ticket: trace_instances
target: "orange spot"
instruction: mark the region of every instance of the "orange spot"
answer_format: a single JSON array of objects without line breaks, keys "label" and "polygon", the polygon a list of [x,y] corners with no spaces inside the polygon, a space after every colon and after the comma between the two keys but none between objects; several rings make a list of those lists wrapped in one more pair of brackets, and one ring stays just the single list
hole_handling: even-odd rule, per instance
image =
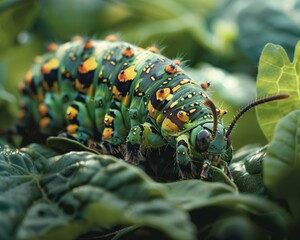
[{"label": "orange spot", "polygon": [[48,51],[56,51],[58,49],[58,45],[55,43],[50,43],[47,48]]},{"label": "orange spot", "polygon": [[41,103],[42,104],[39,104],[38,110],[41,116],[45,116],[47,114],[48,110],[48,108],[45,104]]},{"label": "orange spot", "polygon": [[40,120],[39,124],[41,129],[42,128],[45,128],[46,127],[50,124],[51,120],[49,117],[44,117]]},{"label": "orange spot", "polygon": [[27,85],[30,85],[32,81],[33,73],[32,69],[28,70],[25,76],[25,79],[24,80]]},{"label": "orange spot", "polygon": [[149,46],[151,47],[147,47],[146,49],[154,53],[158,53],[161,51],[155,46]]},{"label": "orange spot", "polygon": [[179,59],[175,59],[174,61],[173,59],[174,64],[178,65],[179,67],[182,63]]},{"label": "orange spot", "polygon": [[106,36],[105,40],[110,41],[114,42],[112,41],[118,41],[118,37],[115,35],[110,35]]},{"label": "orange spot", "polygon": [[67,132],[71,134],[74,133],[76,133],[79,127],[77,124],[71,124],[67,126]]},{"label": "orange spot", "polygon": [[94,47],[94,44],[92,40],[87,40],[84,44],[84,49],[89,49]]},{"label": "orange spot", "polygon": [[84,38],[78,35],[76,36],[75,36],[70,40],[75,41],[82,41],[83,39]]},{"label": "orange spot", "polygon": [[188,114],[184,111],[180,110],[179,112],[178,110],[177,117],[178,119],[183,122],[189,122],[189,118]]},{"label": "orange spot", "polygon": [[156,99],[161,101],[166,98],[166,96],[170,94],[171,91],[170,88],[166,88],[162,89],[159,89],[156,93]]},{"label": "orange spot", "polygon": [[123,48],[122,54],[124,57],[131,58],[134,54],[134,53],[133,49],[129,46],[127,47],[124,49]]},{"label": "orange spot", "polygon": [[175,64],[173,63],[169,65],[168,64],[165,68],[165,71],[169,74],[173,74],[177,72],[177,69]]},{"label": "orange spot", "polygon": [[82,62],[78,68],[78,72],[82,74],[89,73],[87,72],[92,71],[96,69],[98,64],[95,59],[95,56],[94,56],[90,58],[83,62]]},{"label": "orange spot", "polygon": [[114,132],[112,128],[105,128],[103,131],[102,135],[102,139],[104,140],[108,140],[113,137]]},{"label": "orange spot", "polygon": [[201,84],[202,89],[206,91],[209,87],[210,85],[210,83],[209,82],[205,82]]},{"label": "orange spot", "polygon": [[43,65],[41,70],[43,74],[50,74],[51,71],[58,68],[59,67],[59,63],[58,59],[54,58],[52,59]]}]

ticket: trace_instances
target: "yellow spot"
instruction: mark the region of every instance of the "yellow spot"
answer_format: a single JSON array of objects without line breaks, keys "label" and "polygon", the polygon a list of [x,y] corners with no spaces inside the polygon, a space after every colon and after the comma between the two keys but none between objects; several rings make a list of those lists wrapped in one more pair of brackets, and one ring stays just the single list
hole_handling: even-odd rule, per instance
[{"label": "yellow spot", "polygon": [[165,88],[157,90],[156,95],[156,99],[161,101],[167,97],[170,93],[171,92],[170,88]]},{"label": "yellow spot", "polygon": [[157,122],[162,122],[164,120],[165,116],[166,115],[160,114],[159,114],[156,119]]},{"label": "yellow spot", "polygon": [[192,98],[193,95],[192,94],[188,94],[188,98]]},{"label": "yellow spot", "polygon": [[32,81],[33,73],[32,69],[31,69],[29,70],[28,70],[25,76],[25,80],[24,78],[26,84],[29,85],[30,85]]},{"label": "yellow spot", "polygon": [[196,110],[197,109],[192,109],[190,110],[189,111],[190,115],[191,114],[195,112]]},{"label": "yellow spot", "polygon": [[228,111],[227,110],[219,109],[219,117],[221,120],[224,116],[224,115],[228,113]]},{"label": "yellow spot", "polygon": [[59,67],[59,63],[58,59],[54,58],[52,58],[52,59],[43,65],[41,70],[43,74],[50,74],[51,71],[57,69]]},{"label": "yellow spot", "polygon": [[41,103],[42,104],[39,104],[38,110],[41,116],[45,116],[47,114],[48,110],[48,108],[45,104]]},{"label": "yellow spot", "polygon": [[106,114],[104,118],[104,124],[107,126],[112,126],[112,123],[114,119],[115,118],[110,115]]},{"label": "yellow spot", "polygon": [[170,109],[174,107],[178,104],[178,101],[173,102],[170,106]]},{"label": "yellow spot", "polygon": [[181,88],[181,85],[178,85],[174,87],[173,86],[172,91],[173,93],[177,91],[177,90]]},{"label": "yellow spot", "polygon": [[169,94],[168,96],[167,94],[166,100],[169,101],[173,98],[173,94]]},{"label": "yellow spot", "polygon": [[163,121],[162,128],[163,129],[167,131],[174,132],[178,132],[179,130],[178,126],[174,123],[168,118],[167,118]]},{"label": "yellow spot", "polygon": [[88,71],[92,71],[96,69],[98,64],[95,59],[95,56],[92,57],[81,63],[79,67],[78,68],[79,73],[84,74],[90,72]]},{"label": "yellow spot", "polygon": [[153,106],[151,102],[149,102],[148,105],[148,111],[150,116],[155,119],[156,112],[157,112],[155,108]]},{"label": "yellow spot", "polygon": [[177,118],[181,121],[187,123],[185,122],[189,122],[189,118],[188,114],[184,111],[180,111],[182,110],[178,111],[177,116]]},{"label": "yellow spot", "polygon": [[65,67],[61,67],[61,74],[66,74],[66,70]]},{"label": "yellow spot", "polygon": [[135,70],[135,65],[133,65],[123,70],[118,74],[118,78],[120,82],[125,82],[131,80],[133,80],[137,74],[137,72]]},{"label": "yellow spot", "polygon": [[48,117],[45,117],[41,119],[39,123],[40,127],[40,128],[44,128],[48,126],[51,121],[52,120]]},{"label": "yellow spot", "polygon": [[93,85],[94,84],[90,85],[87,91],[87,95],[91,97],[93,94]]},{"label": "yellow spot", "polygon": [[190,80],[186,79],[184,79],[180,81],[180,84],[183,85],[190,82]]},{"label": "yellow spot", "polygon": [[84,85],[80,83],[79,79],[75,79],[75,87],[78,91],[83,92],[85,92],[85,86]]},{"label": "yellow spot", "polygon": [[78,110],[75,108],[71,106],[69,106],[66,111],[66,114],[65,115],[67,119],[71,120],[75,118],[78,114]]},{"label": "yellow spot", "polygon": [[108,140],[113,137],[114,132],[112,128],[105,128],[103,131],[102,135],[102,139],[104,140]]},{"label": "yellow spot", "polygon": [[71,134],[74,133],[76,133],[79,127],[77,124],[71,124],[67,126],[67,132]]}]

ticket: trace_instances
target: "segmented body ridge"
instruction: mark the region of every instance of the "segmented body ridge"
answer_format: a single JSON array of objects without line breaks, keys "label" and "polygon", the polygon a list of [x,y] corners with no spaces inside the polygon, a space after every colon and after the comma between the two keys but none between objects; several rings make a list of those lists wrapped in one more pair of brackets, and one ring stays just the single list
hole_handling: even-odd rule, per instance
[{"label": "segmented body ridge", "polygon": [[[209,100],[201,85],[192,80],[179,65],[177,61],[171,60],[158,53],[155,48],[147,50],[113,38],[101,41],[76,39],[60,46],[51,45],[47,54],[37,59],[35,64],[27,73],[24,80],[19,87],[22,93],[18,126],[19,129],[37,125],[42,133],[53,135],[64,130],[68,136],[85,144],[90,138],[100,143],[108,143],[113,148],[126,143],[127,149],[124,157],[131,158],[136,163],[141,146],[145,148],[155,148],[170,144],[176,151],[176,157],[175,162],[183,163],[184,167],[191,165],[190,158],[195,151],[196,137],[192,130],[204,124],[209,124],[205,128],[212,132],[212,109],[204,102]],[[220,156],[227,150],[222,145]],[[224,133],[223,126],[219,131],[223,137]]]}]

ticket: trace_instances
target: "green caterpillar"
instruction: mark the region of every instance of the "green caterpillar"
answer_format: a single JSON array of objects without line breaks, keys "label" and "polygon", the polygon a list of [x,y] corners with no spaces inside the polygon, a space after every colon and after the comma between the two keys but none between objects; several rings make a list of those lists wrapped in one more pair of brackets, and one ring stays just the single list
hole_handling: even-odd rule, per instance
[{"label": "green caterpillar", "polygon": [[[49,46],[49,52],[42,57],[37,59],[33,67],[29,70],[19,88],[22,93],[17,131],[26,136],[37,130],[47,136],[57,134],[74,139],[89,146],[91,142],[96,142],[102,152],[119,155],[129,162],[137,165],[145,160],[145,152],[149,149],[158,149],[168,145],[173,151],[170,156],[170,173],[177,178],[209,178],[209,166],[212,164],[224,170],[225,174],[231,176],[227,166],[231,159],[232,149],[229,133],[238,118],[234,119],[232,126],[226,131],[221,121],[224,111],[218,110],[206,94],[207,82],[200,85],[191,79],[180,66],[178,61],[173,61],[159,54],[156,48],[144,49],[118,40],[113,36],[109,36],[106,40],[100,41],[77,38],[60,46],[53,44]],[[264,102],[287,97],[283,95],[279,95],[272,98],[263,100]],[[255,102],[251,107],[259,103]]]}]

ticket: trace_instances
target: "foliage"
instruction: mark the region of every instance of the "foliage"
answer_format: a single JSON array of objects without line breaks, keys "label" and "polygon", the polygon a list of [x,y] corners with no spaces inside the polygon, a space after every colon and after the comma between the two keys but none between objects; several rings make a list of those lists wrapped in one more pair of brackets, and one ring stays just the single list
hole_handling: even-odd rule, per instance
[{"label": "foliage", "polygon": [[[156,1],[148,0],[135,1],[129,0],[108,1],[90,0],[84,4],[78,0],[59,1],[55,0],[2,0],[0,6],[0,131],[12,123],[16,116],[16,99],[17,85],[32,62],[33,57],[44,53],[46,43],[68,41],[73,35],[100,38],[111,33],[119,33],[124,40],[144,47],[151,44],[165,47],[163,54],[171,58],[183,58],[190,74],[198,82],[209,81],[212,86],[209,94],[220,107],[230,110],[224,121],[227,125],[239,108],[255,98],[255,79],[257,74],[256,89],[258,98],[279,93],[289,93],[290,99],[257,106],[256,116],[253,110],[241,120],[231,136],[235,151],[230,168],[234,181],[228,179],[221,170],[212,167],[215,182],[205,182],[198,180],[191,180],[163,183],[157,181],[140,169],[111,156],[102,155],[74,141],[53,137],[48,139],[48,145],[32,144],[20,149],[10,146],[5,138],[0,138],[0,239],[73,239],[77,238],[132,239],[299,239],[300,210],[299,205],[299,148],[299,80],[300,24],[299,15],[300,1],[260,0],[247,1],[239,0],[175,0]],[[268,141],[270,145],[260,146]],[[158,161],[164,162],[163,156]]]},{"label": "foliage", "polygon": [[257,96],[263,96],[281,93],[286,93],[290,95],[289,99],[283,101],[279,101],[258,106],[256,109],[259,123],[266,137],[269,141],[272,139],[275,126],[278,120],[286,115],[295,109],[300,109],[300,84],[299,80],[300,70],[300,42],[297,43],[295,50],[293,63],[290,61],[284,49],[280,46],[272,44],[267,44],[262,53],[259,64],[259,73],[257,79]]},{"label": "foliage", "polygon": [[294,230],[300,237],[300,232],[297,227],[300,223],[299,191],[300,187],[299,183],[300,183],[299,175],[300,169],[300,110],[299,109],[290,113],[278,122],[274,136],[267,151],[267,155],[264,162],[264,181],[269,191],[277,198],[286,201],[288,208],[294,219]]},{"label": "foliage", "polygon": [[[281,209],[270,202],[257,197],[240,194],[233,188],[222,183],[208,183],[195,180],[176,182],[165,184],[155,182],[139,169],[111,156],[95,154],[88,152],[70,152],[63,154],[37,144],[33,144],[19,150],[5,146],[1,147],[0,160],[0,207],[1,211],[0,218],[1,226],[0,235],[1,239],[30,239],[34,238],[47,239],[61,238],[66,239],[73,239],[89,230],[97,228],[97,236],[104,236],[109,233],[119,238],[125,235],[136,234],[137,229],[146,227],[150,235],[153,231],[158,231],[161,236],[166,236],[171,239],[196,239],[198,231],[202,234],[220,237],[224,232],[241,235],[247,233],[255,236],[276,238],[284,235],[289,219],[288,215]],[[243,232],[236,233],[229,229],[240,225],[243,221]],[[216,228],[223,230],[215,232]],[[270,228],[277,230],[269,232]]]}]

